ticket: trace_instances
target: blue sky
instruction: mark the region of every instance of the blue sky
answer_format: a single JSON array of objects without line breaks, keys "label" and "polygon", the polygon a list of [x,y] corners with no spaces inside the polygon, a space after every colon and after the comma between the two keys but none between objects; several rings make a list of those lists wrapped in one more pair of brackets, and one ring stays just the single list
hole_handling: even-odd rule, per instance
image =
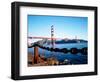
[{"label": "blue sky", "polygon": [[51,37],[51,27],[53,24],[54,28],[54,37],[57,38],[70,38],[70,39],[75,38],[76,35],[78,37],[76,38],[83,39],[87,40],[88,34],[87,36],[88,32],[88,18],[86,17],[78,17],[62,16],[47,16],[43,15],[45,16],[41,15],[28,15],[28,36],[32,36],[43,37],[41,36],[46,37]]}]

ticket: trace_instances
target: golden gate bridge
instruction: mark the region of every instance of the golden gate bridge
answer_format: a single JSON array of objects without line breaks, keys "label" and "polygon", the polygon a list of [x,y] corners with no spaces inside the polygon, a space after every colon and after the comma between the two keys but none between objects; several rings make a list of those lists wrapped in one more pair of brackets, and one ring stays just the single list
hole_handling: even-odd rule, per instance
[{"label": "golden gate bridge", "polygon": [[[34,39],[32,40],[37,39],[46,39],[51,41],[52,48],[54,48],[55,42],[55,40],[62,40],[64,39],[68,40],[68,38],[55,38],[54,35],[54,25],[52,25],[51,28],[51,37],[47,37],[41,36],[42,37],[38,36],[29,36],[28,39]],[[77,36],[75,36],[76,41],[77,40]]]},{"label": "golden gate bridge", "polygon": [[51,29],[51,37],[38,37],[32,36],[30,37],[29,35],[28,39],[47,39],[51,40],[51,44],[54,49],[55,41],[55,40],[59,39],[63,39],[61,38],[54,38],[54,26],[52,24]]}]

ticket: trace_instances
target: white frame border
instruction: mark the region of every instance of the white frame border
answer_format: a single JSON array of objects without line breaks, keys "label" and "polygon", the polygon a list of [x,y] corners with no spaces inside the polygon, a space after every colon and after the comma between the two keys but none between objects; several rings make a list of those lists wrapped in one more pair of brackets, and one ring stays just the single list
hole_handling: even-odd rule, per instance
[{"label": "white frame border", "polygon": [[[88,10],[84,10],[70,9],[64,9],[50,8],[46,8],[42,7],[44,8],[36,7],[27,7],[21,6],[20,9],[20,76],[35,75],[51,74],[69,73],[87,72],[94,72],[94,11],[90,10],[86,11]],[[27,16],[28,14],[39,15],[49,15],[64,16],[73,16],[88,17],[88,64],[86,65],[69,65],[65,66],[67,65],[61,66],[48,66],[32,67],[27,67]]]}]

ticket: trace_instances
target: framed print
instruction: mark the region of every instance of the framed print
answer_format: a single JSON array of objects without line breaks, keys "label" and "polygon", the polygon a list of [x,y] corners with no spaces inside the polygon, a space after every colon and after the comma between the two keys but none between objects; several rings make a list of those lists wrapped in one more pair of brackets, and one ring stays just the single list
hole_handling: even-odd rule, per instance
[{"label": "framed print", "polygon": [[50,78],[63,77],[81,76],[92,75],[97,75],[97,7],[91,6],[83,6],[71,5],[51,4],[38,3],[18,2],[13,2],[12,5],[12,35],[12,59],[11,74],[11,78],[15,80],[30,79]]}]

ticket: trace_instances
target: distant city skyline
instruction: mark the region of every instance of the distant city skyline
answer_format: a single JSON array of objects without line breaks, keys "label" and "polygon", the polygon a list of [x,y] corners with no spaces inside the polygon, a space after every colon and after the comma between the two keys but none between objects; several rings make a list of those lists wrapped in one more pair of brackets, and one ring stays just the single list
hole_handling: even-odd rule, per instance
[{"label": "distant city skyline", "polygon": [[54,37],[57,38],[66,38],[73,39],[77,36],[78,39],[82,39],[87,40],[88,38],[88,18],[86,17],[79,17],[63,16],[53,16],[37,15],[28,15],[28,23],[27,21],[28,25],[28,36],[43,37],[51,37],[51,27],[53,24],[54,32]]}]

